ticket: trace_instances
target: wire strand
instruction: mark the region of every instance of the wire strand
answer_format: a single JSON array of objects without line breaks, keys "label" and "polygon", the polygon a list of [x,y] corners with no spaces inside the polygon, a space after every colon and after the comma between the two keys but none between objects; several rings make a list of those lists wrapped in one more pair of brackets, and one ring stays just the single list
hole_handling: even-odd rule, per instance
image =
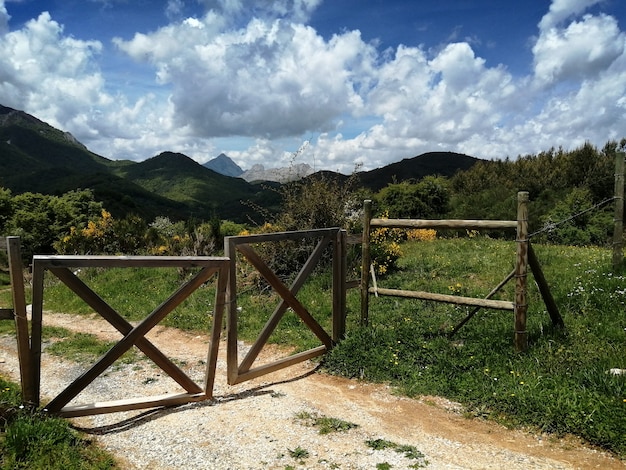
[{"label": "wire strand", "polygon": [[547,222],[544,227],[528,235],[529,240],[532,237],[542,233],[551,231],[555,229],[559,226],[576,218],[581,216],[590,211],[595,210],[617,199],[615,196],[602,201],[589,208],[572,215],[567,218],[557,222]]}]

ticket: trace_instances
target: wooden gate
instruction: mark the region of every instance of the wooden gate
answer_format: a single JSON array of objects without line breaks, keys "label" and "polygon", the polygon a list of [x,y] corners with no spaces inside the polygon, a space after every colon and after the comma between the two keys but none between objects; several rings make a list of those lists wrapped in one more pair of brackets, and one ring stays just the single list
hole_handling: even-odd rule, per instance
[{"label": "wooden gate", "polygon": [[[33,384],[33,395],[39,405],[40,383],[42,323],[44,284],[44,271],[50,271],[122,334],[123,338],[85,372],[77,378],[46,406],[49,411],[66,417],[99,414],[118,411],[176,405],[196,401],[211,399],[212,395],[224,307],[229,265],[228,259],[213,257],[109,256],[33,256],[33,290],[32,309],[30,379]],[[182,285],[137,325],[133,326],[111,307],[69,269],[88,267],[114,268],[143,267],[200,268],[199,272]],[[215,275],[217,283],[204,386],[199,386],[144,336],[185,299]],[[69,406],[65,406],[132,346],[136,346],[159,367],[182,387],[187,393],[172,394]]]},{"label": "wooden gate", "polygon": [[[227,300],[229,307],[227,322],[228,337],[227,344],[227,376],[229,385],[237,384],[287,367],[320,355],[326,352],[345,334],[346,274],[346,232],[338,228],[274,233],[229,237],[225,237],[225,254],[230,260],[230,264]],[[237,253],[241,254],[263,277],[281,299],[256,340],[242,361],[238,362],[238,334],[237,327],[238,317],[237,294]],[[288,308],[293,310],[323,344],[319,347],[288,356],[275,362],[252,368],[260,352]],[[325,249],[333,243],[332,282],[332,330],[329,334],[313,317],[307,308],[297,299],[296,295],[321,258]],[[319,240],[290,287],[286,286],[259,255],[252,245],[263,243],[274,243],[287,240]]]}]

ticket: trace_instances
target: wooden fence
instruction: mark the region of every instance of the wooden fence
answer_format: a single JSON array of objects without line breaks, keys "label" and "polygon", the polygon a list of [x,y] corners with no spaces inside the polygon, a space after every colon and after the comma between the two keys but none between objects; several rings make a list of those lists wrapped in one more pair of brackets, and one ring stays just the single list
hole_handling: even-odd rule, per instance
[{"label": "wooden fence", "polygon": [[15,320],[17,345],[21,382],[22,396],[24,403],[38,403],[38,398],[35,393],[34,379],[31,373],[31,367],[32,361],[30,347],[30,337],[27,317],[24,287],[23,267],[22,263],[20,238],[14,236],[4,238],[0,236],[0,249],[6,250],[9,264],[10,281],[12,290],[13,309],[0,309],[0,320]]},{"label": "wooden fence", "polygon": [[[227,369],[228,383],[232,385],[287,367],[323,354],[342,338],[345,332],[346,292],[346,231],[338,228],[323,229],[225,237],[225,255],[230,261],[230,277],[227,301],[229,306],[227,328],[228,332],[227,353]],[[244,257],[263,277],[281,299],[260,333],[243,360],[239,363],[237,346],[238,340],[237,271],[237,253]],[[252,367],[261,350],[285,313],[290,307],[321,342],[321,346],[280,359],[272,363]],[[296,295],[316,266],[326,249],[332,244],[332,332],[327,332],[312,315],[307,307],[298,300]],[[318,240],[294,281],[289,287],[284,284],[255,250],[254,245],[279,242],[288,240],[294,241],[305,240]]]},{"label": "wooden fence", "polygon": [[[527,348],[526,318],[528,305],[527,296],[527,278],[529,262],[551,317],[554,324],[563,325],[563,321],[555,305],[537,259],[530,245],[528,237],[528,192],[519,192],[518,197],[517,220],[494,221],[490,220],[434,220],[412,219],[388,219],[372,218],[371,201],[364,201],[364,223],[362,248],[361,295],[361,324],[369,323],[369,298],[371,294],[443,302],[485,308],[514,311],[514,322],[515,348],[520,352]],[[411,291],[381,288],[377,286],[370,286],[371,277],[370,236],[371,229],[377,227],[412,229],[453,229],[488,230],[517,229],[515,269],[495,288],[484,298],[476,298],[419,291]],[[491,300],[492,296],[512,278],[516,280],[514,301]],[[455,330],[464,324],[476,311],[475,309]]]},{"label": "wooden fence", "polygon": [[[122,338],[104,355],[70,384],[46,406],[49,411],[66,417],[99,414],[120,411],[166,406],[211,399],[223,316],[229,265],[228,259],[221,257],[109,256],[37,256],[33,257],[32,321],[31,326],[30,359],[22,373],[23,388],[26,379],[28,385],[28,395],[34,405],[39,405],[41,365],[41,348],[44,290],[44,273],[48,271],[53,274],[122,334]],[[198,268],[199,272],[181,286],[134,327],[110,306],[73,273],[74,268],[107,268],[122,268],[137,267]],[[216,291],[204,385],[198,385],[146,338],[146,334],[192,293],[216,275]],[[134,345],[184,389],[183,393],[66,406],[73,399],[116,360]]]}]

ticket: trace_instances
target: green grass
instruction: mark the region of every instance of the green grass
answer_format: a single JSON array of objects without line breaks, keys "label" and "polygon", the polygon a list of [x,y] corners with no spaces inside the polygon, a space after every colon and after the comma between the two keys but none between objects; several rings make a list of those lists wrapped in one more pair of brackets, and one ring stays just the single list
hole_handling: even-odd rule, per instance
[{"label": "green grass", "polygon": [[[513,318],[509,312],[482,310],[451,339],[447,333],[467,315],[466,307],[387,297],[370,298],[370,327],[349,329],[347,338],[325,358],[324,365],[329,372],[371,381],[391,383],[408,396],[437,395],[461,402],[469,416],[487,417],[511,426],[528,426],[557,435],[572,433],[621,456],[626,457],[626,377],[608,374],[610,368],[626,368],[626,324],[624,315],[626,300],[626,276],[611,273],[611,252],[605,249],[550,246],[534,246],[566,326],[564,331],[553,328],[533,282],[529,283],[530,306],[528,316],[529,351],[517,354],[513,347]],[[404,244],[400,271],[378,281],[379,286],[447,293],[453,292],[476,297],[484,296],[511,271],[514,258],[514,244],[482,238],[440,240],[430,243]],[[513,300],[513,286],[511,282],[500,298]]]},{"label": "green grass", "polygon": [[[466,416],[494,419],[508,426],[529,427],[555,435],[574,434],[623,458],[626,454],[626,376],[609,375],[610,368],[626,369],[626,275],[611,273],[611,253],[609,249],[535,245],[534,248],[567,328],[563,331],[553,327],[531,276],[528,288],[529,306],[528,316],[529,350],[518,354],[513,349],[513,314],[503,311],[482,309],[451,339],[448,334],[472,310],[462,306],[388,297],[370,297],[369,328],[359,327],[359,290],[348,291],[347,337],[323,359],[323,366],[330,373],[391,384],[406,396],[439,395],[464,404]],[[515,243],[479,237],[467,237],[403,244],[399,270],[377,280],[379,286],[483,297],[514,269]],[[129,270],[87,270],[78,275],[128,320],[140,320],[173,292],[188,274],[169,269]],[[277,296],[246,280],[240,288],[238,326],[240,339],[253,341],[279,302]],[[167,325],[189,330],[206,331],[210,328],[215,289],[211,281],[166,318]],[[311,277],[297,295],[328,332],[331,319],[330,275],[322,273]],[[292,311],[287,312],[269,341],[303,350],[321,344]],[[46,276],[45,310],[90,314],[91,310],[51,276]],[[513,280],[494,298],[514,300]],[[0,290],[0,306],[6,305],[6,293]]]},{"label": "green grass", "polygon": [[[117,343],[114,341],[103,341],[98,339],[95,335],[84,333],[74,333],[68,332],[63,335],[50,331],[50,327],[45,327],[43,333],[46,338],[63,338],[54,342],[45,348],[45,352],[53,355],[62,357],[75,362],[84,363],[91,363],[98,358],[102,356],[112,348]],[[137,351],[134,347],[122,355],[116,362],[116,364],[126,364],[135,362],[139,356]]]},{"label": "green grass", "polygon": [[114,469],[118,468],[112,456],[106,453],[81,435],[70,428],[68,421],[60,418],[51,417],[40,412],[22,407],[19,389],[16,385],[0,377],[0,469],[5,470],[25,469],[34,470],[95,470]]},{"label": "green grass", "polygon": [[365,443],[368,447],[374,450],[380,450],[391,449],[398,453],[404,454],[404,458],[419,461],[409,466],[409,468],[423,468],[429,465],[429,461],[425,459],[425,455],[414,446],[397,444],[397,443],[379,438],[377,439],[367,440]]},{"label": "green grass", "polygon": [[324,416],[320,416],[316,414],[303,411],[296,414],[296,420],[304,425],[318,428],[319,434],[323,435],[335,432],[345,432],[358,426],[357,424],[336,418]]}]

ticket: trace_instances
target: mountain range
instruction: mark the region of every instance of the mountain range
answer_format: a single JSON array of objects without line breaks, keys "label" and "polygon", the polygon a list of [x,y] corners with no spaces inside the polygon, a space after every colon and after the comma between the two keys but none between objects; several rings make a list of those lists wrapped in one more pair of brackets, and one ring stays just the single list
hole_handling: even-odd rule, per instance
[{"label": "mountain range", "polygon": [[[239,222],[254,220],[257,213],[254,207],[262,207],[270,212],[278,208],[280,201],[276,189],[280,184],[263,176],[264,168],[256,168],[257,174],[251,182],[243,178],[245,172],[223,153],[203,166],[181,153],[165,152],[140,162],[125,160],[112,160],[94,153],[68,133],[59,130],[24,112],[0,105],[0,186],[11,190],[13,194],[28,192],[50,194],[59,194],[78,189],[92,189],[94,196],[117,218],[133,213],[151,221],[160,214],[178,220],[193,217],[206,220],[214,216]],[[456,171],[469,169],[478,159],[466,155],[448,152],[431,152],[377,169],[356,174],[361,185],[375,192],[393,181],[417,180],[427,175],[452,176]],[[308,168],[288,169],[296,176],[306,176]],[[331,172],[317,172],[333,176],[339,182],[349,177]]]}]

